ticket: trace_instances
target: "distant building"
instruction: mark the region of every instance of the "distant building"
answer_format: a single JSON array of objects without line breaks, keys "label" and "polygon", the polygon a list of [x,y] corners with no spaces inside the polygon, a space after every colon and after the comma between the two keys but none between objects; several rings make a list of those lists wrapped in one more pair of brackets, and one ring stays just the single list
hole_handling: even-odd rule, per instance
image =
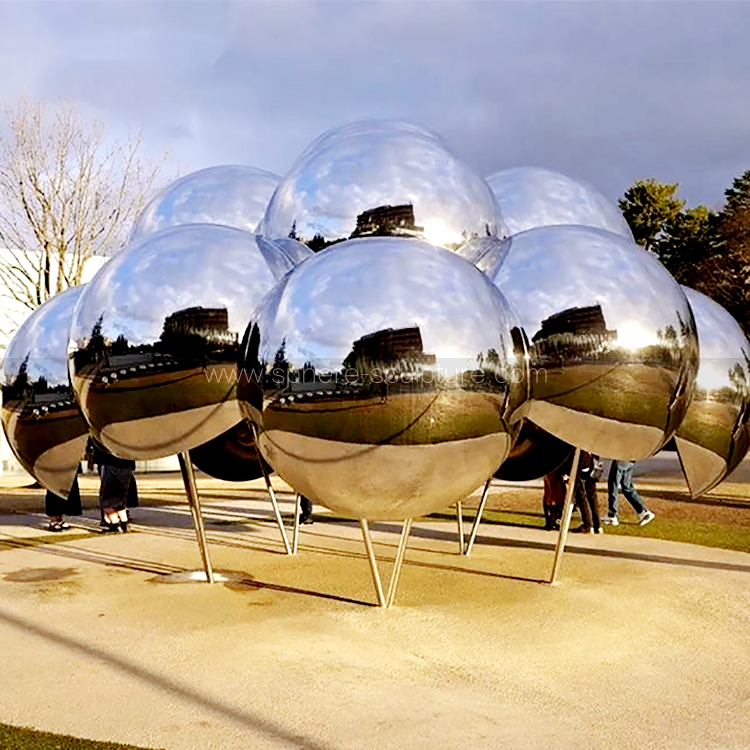
[{"label": "distant building", "polygon": [[404,361],[408,361],[415,364],[431,365],[436,363],[436,356],[432,354],[426,354],[423,350],[423,344],[420,331],[418,327],[398,329],[385,329],[363,337],[354,342],[352,352],[345,358],[344,367],[352,367],[362,372],[366,372],[373,367],[389,365]]},{"label": "distant building", "polygon": [[608,332],[600,304],[592,306],[573,308],[557,313],[542,321],[541,327],[533,337],[532,341],[536,342],[542,339],[547,339],[554,335],[568,334],[583,335],[596,335],[610,338],[613,332]]},{"label": "distant building", "polygon": [[165,319],[161,339],[165,341],[180,338],[196,336],[213,343],[230,344],[238,343],[238,334],[229,330],[228,323],[228,310],[224,308],[215,308],[193,307],[176,312]]},{"label": "distant building", "polygon": [[389,235],[406,235],[411,236],[423,231],[423,227],[419,227],[415,225],[413,206],[409,204],[394,206],[386,205],[367,210],[358,215],[355,229],[351,236],[356,237],[372,235],[378,236]]}]

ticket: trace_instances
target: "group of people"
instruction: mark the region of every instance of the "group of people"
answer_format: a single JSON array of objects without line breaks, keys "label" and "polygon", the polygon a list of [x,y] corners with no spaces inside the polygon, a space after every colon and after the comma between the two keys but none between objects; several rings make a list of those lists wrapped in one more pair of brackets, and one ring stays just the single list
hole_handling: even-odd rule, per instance
[{"label": "group of people", "polygon": [[[578,533],[601,533],[604,525],[618,526],[618,499],[621,491],[636,513],[639,525],[644,525],[653,520],[654,514],[645,505],[633,482],[633,472],[635,461],[613,460],[608,477],[608,510],[605,516],[599,517],[596,486],[603,472],[603,463],[599,457],[581,450],[577,475],[574,488],[574,501],[581,514],[582,524],[571,531]],[[543,505],[545,520],[545,529],[555,530],[560,528],[567,485],[571,475],[573,459],[572,455],[559,467],[544,477]]]},{"label": "group of people", "polygon": [[[106,533],[127,533],[130,521],[129,508],[138,507],[138,496],[134,461],[119,458],[110,453],[100,445],[91,440],[86,452],[90,457],[90,463],[97,466],[100,479],[98,502],[101,514],[101,530]],[[77,516],[83,514],[77,474],[68,497],[64,498],[48,490],[45,499],[45,511],[49,521],[49,532],[60,532],[71,527],[65,520],[65,516]],[[299,523],[306,524],[313,524],[313,502],[301,494]]]},{"label": "group of people", "polygon": [[[129,508],[138,506],[137,486],[134,473],[135,461],[118,458],[98,444],[90,441],[91,462],[97,466],[100,479],[100,486],[98,499],[101,516],[101,528],[104,533],[123,533],[128,531],[129,517]],[[45,499],[45,511],[49,520],[49,532],[60,532],[70,527],[64,517],[82,515],[82,508],[77,476],[66,499],[48,490]]]}]

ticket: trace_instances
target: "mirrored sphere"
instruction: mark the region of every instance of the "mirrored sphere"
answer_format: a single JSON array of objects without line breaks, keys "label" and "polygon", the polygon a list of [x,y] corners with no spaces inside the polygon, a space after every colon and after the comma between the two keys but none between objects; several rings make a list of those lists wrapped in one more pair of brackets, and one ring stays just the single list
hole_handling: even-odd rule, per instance
[{"label": "mirrored sphere", "polygon": [[639,460],[655,453],[673,434],[684,417],[693,391],[699,358],[694,319],[683,290],[658,261],[637,246],[616,234],[588,227],[558,226],[535,229],[514,236],[495,282],[517,311],[529,342],[530,372],[530,399],[513,417],[527,418],[562,441],[607,458]]},{"label": "mirrored sphere", "polygon": [[699,292],[683,287],[694,314],[699,342],[700,358],[695,392],[686,414],[675,435],[675,443],[691,494],[696,497],[712,489],[731,473],[745,456],[750,445],[750,343],[736,321],[723,307]]},{"label": "mirrored sphere", "polygon": [[493,473],[506,456],[511,443],[506,416],[526,398],[525,359],[512,309],[485,276],[453,253],[410,239],[375,238],[355,240],[331,247],[295,269],[262,304],[246,332],[239,392],[245,415],[261,426],[260,451],[281,477],[309,498],[343,515],[373,519],[400,519],[438,510],[467,495]]},{"label": "mirrored sphere", "polygon": [[190,457],[194,465],[203,472],[215,478],[225,481],[248,481],[261,478],[263,474],[262,461],[267,474],[273,473],[273,469],[256,452],[252,429],[247,420],[243,420],[235,426],[204,444],[190,450]]},{"label": "mirrored sphere", "polygon": [[508,481],[527,481],[541,478],[557,468],[568,458],[573,450],[572,446],[555,437],[528,420],[522,420],[520,430],[512,445],[509,455],[503,463],[495,473],[495,478]]},{"label": "mirrored sphere", "polygon": [[563,174],[538,167],[520,167],[502,171],[490,176],[487,181],[499,205],[509,233],[514,235],[532,228],[556,225],[579,225],[597,228],[612,232],[632,241],[632,233],[619,208],[608,200],[594,187],[583,181],[573,179]]},{"label": "mirrored sphere", "polygon": [[130,236],[130,245],[154,233],[173,226],[188,224],[219,224],[253,232],[262,218],[271,197],[279,182],[280,178],[272,173],[246,166],[229,165],[211,167],[187,175],[170,184],[156,195],[146,206],[134,223]]},{"label": "mirrored sphere", "polygon": [[68,375],[67,358],[68,335],[75,305],[84,287],[75,287],[60,293],[35,310],[18,330],[9,344],[2,365],[2,422],[8,442],[22,466],[45,488],[63,497],[67,497],[84,453],[89,431],[73,396]]},{"label": "mirrored sphere", "polygon": [[70,368],[74,391],[95,438],[116,455],[141,460],[171,455],[199,446],[234,426],[242,417],[236,399],[236,380],[239,339],[255,307],[276,282],[252,234],[220,225],[188,225],[164,230],[115,256],[96,274],[79,301],[71,328]]},{"label": "mirrored sphere", "polygon": [[268,238],[295,238],[317,251],[349,238],[373,236],[397,236],[422,239],[431,244],[453,250],[475,237],[506,236],[493,195],[485,181],[449,152],[438,137],[419,128],[401,123],[373,122],[349,125],[323,135],[307,149],[275,191],[258,231]]}]

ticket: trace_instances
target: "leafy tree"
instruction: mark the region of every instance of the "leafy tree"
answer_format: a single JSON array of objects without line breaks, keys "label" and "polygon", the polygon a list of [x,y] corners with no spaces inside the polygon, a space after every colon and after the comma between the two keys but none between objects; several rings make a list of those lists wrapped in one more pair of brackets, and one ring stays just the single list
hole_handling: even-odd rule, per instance
[{"label": "leafy tree", "polygon": [[700,275],[700,270],[705,260],[715,254],[718,238],[718,219],[717,214],[704,206],[700,205],[679,212],[665,224],[661,235],[653,242],[653,249],[658,258],[680,283],[694,287],[694,282]]},{"label": "leafy tree", "polygon": [[673,221],[683,208],[684,202],[676,197],[678,183],[662,183],[650,178],[636,181],[625,193],[619,201],[619,206],[633,233],[635,241],[649,251],[653,250],[655,242],[659,239],[668,224]]}]

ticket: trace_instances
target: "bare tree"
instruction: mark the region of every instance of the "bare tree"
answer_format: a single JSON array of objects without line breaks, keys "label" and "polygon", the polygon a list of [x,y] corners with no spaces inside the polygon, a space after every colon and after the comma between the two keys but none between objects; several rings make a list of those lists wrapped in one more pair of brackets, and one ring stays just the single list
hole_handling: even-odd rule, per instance
[{"label": "bare tree", "polygon": [[29,312],[58,292],[81,282],[84,265],[94,255],[110,255],[123,245],[133,220],[141,210],[158,169],[145,167],[138,157],[140,138],[111,143],[102,123],[86,123],[70,105],[53,106],[31,100],[24,100],[14,107],[5,107],[0,125],[0,248],[4,248],[0,266],[0,297],[5,305]]}]

